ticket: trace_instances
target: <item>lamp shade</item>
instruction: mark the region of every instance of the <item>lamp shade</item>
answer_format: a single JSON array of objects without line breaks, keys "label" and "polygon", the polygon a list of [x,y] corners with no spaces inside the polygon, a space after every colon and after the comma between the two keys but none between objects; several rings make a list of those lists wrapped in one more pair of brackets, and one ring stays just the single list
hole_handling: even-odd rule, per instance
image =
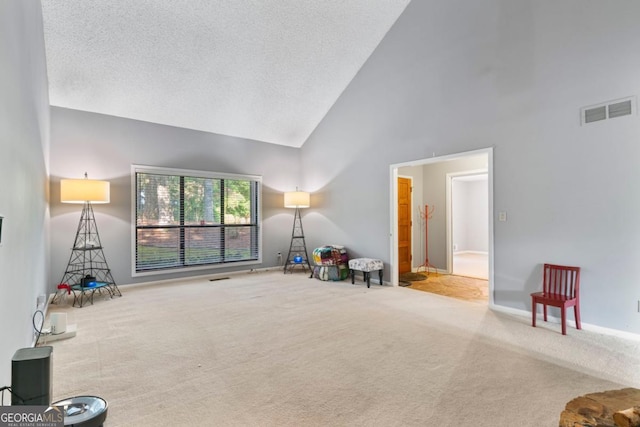
[{"label": "lamp shade", "polygon": [[306,208],[310,207],[310,195],[308,192],[296,191],[294,192],[286,192],[284,195],[284,207],[289,208]]},{"label": "lamp shade", "polygon": [[61,202],[66,203],[79,203],[81,204],[86,202],[97,203],[110,203],[110,183],[107,181],[84,179],[63,179],[61,182]]}]

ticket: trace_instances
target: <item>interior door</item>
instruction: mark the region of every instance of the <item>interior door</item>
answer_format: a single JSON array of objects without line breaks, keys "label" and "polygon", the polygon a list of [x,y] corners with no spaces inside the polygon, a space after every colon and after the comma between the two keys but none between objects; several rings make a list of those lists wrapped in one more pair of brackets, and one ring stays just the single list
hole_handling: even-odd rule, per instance
[{"label": "interior door", "polygon": [[412,190],[411,183],[411,179],[399,177],[397,185],[398,191],[398,251],[398,266],[400,275],[411,271],[412,264],[411,241],[412,226],[411,211],[411,194]]}]

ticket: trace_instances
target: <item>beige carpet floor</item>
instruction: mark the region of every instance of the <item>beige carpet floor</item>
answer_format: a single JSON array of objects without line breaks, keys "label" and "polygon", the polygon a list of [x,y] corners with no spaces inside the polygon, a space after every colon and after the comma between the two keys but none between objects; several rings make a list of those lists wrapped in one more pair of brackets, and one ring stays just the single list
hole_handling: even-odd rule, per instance
[{"label": "beige carpet floor", "polygon": [[77,324],[77,337],[53,342],[53,400],[80,395],[97,395],[109,401],[109,412],[105,426],[556,426],[565,403],[577,395],[627,386],[640,387],[640,343],[573,329],[562,337],[557,324],[545,324],[532,329],[528,319],[492,312],[484,305],[398,287],[372,285],[369,290],[361,281],[323,282],[298,274],[259,272],[212,282],[206,279],[155,285],[120,286],[124,297],[110,300],[96,299],[94,305],[78,308],[51,306],[50,311],[63,310],[68,313],[68,322]]}]

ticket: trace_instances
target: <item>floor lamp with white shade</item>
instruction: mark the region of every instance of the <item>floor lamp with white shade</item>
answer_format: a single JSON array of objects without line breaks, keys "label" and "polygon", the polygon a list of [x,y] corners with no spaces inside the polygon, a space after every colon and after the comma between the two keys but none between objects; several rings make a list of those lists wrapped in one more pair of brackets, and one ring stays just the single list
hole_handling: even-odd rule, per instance
[{"label": "floor lamp with white shade", "polygon": [[306,270],[307,266],[311,271],[305,240],[300,211],[300,209],[310,207],[310,193],[297,190],[293,192],[286,192],[284,195],[284,208],[295,208],[293,228],[289,252],[284,267],[284,273],[292,270],[299,266]]},{"label": "floor lamp with white shade", "polygon": [[67,267],[58,287],[61,289],[74,292],[74,305],[82,306],[88,301],[93,302],[93,294],[98,290],[105,288],[111,297],[122,295],[114,280],[104,254],[94,215],[92,204],[104,204],[110,202],[110,183],[106,181],[88,179],[85,172],[85,179],[62,179],[60,187],[61,191],[61,203],[68,203],[83,204],[83,207],[70,258]]}]

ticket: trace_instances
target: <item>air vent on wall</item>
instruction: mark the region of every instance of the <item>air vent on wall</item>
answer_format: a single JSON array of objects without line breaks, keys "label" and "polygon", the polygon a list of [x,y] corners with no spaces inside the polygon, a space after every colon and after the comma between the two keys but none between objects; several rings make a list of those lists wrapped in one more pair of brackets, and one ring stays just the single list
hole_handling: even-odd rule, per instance
[{"label": "air vent on wall", "polygon": [[635,114],[636,104],[635,96],[634,96],[583,108],[581,110],[581,124],[586,124],[598,121],[619,117]]},{"label": "air vent on wall", "polygon": [[601,106],[599,107],[592,108],[584,110],[584,123],[589,123],[601,120],[605,120],[607,117],[606,106]]},{"label": "air vent on wall", "polygon": [[625,100],[627,101],[620,102],[613,104],[608,105],[609,118],[619,117],[626,115],[632,115],[632,104],[631,100]]}]

